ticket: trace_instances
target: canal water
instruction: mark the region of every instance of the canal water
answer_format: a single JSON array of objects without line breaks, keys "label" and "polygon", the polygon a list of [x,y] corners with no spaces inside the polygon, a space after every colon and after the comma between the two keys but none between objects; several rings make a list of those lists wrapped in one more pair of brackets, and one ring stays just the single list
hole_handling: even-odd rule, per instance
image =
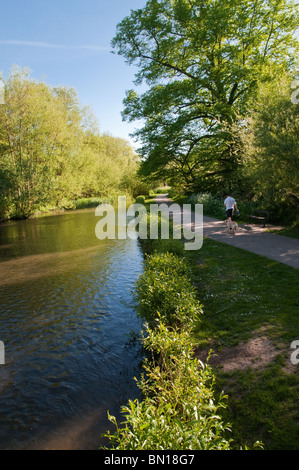
[{"label": "canal water", "polygon": [[132,292],[134,284],[142,270],[143,256],[137,240],[98,240],[95,235],[95,227],[98,220],[94,208],[34,219],[0,224],[0,339],[5,345],[5,364],[0,366],[0,449],[96,449],[107,443],[100,435],[108,430],[114,431],[107,418],[107,410],[119,418],[120,407],[140,395],[134,377],[139,375],[142,352],[138,338],[142,325],[137,317],[133,306]]}]

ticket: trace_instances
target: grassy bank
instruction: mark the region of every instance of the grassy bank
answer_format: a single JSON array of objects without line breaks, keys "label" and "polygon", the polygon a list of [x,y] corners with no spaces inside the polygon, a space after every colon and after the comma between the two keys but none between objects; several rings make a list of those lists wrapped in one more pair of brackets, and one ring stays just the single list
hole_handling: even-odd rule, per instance
[{"label": "grassy bank", "polygon": [[[41,207],[39,211],[35,212],[30,218],[42,217],[55,214],[62,214],[69,211],[75,210],[79,210],[95,208],[101,204],[110,204],[115,206],[117,204],[118,196],[110,196],[108,197],[97,197],[83,198],[71,201],[66,201],[61,207],[53,206],[49,206]],[[128,205],[132,204],[134,201],[133,197],[130,195],[126,197],[127,206]]]},{"label": "grassy bank", "polygon": [[[83,198],[72,200],[66,200],[62,201],[59,205],[49,205],[41,206],[34,212],[28,217],[10,217],[0,218],[0,222],[6,222],[10,220],[21,220],[27,218],[34,219],[34,218],[46,216],[56,214],[61,214],[66,211],[86,209],[95,208],[101,204],[107,204],[116,205],[118,201],[118,195],[112,195],[105,197],[95,197]],[[131,194],[123,194],[127,196],[126,197],[126,201],[127,205],[134,204],[134,199]]]},{"label": "grassy bank", "polygon": [[236,442],[262,440],[266,449],[299,449],[298,409],[299,377],[298,366],[291,364],[291,343],[299,337],[298,296],[298,271],[292,268],[251,253],[210,240],[205,239],[202,249],[197,252],[189,252],[188,256],[192,267],[198,294],[203,304],[204,314],[201,322],[195,330],[199,345],[197,349],[199,357],[204,358],[205,352],[212,348],[215,355],[210,361],[217,378],[217,387],[229,396],[228,405],[223,416],[232,422],[232,436]]}]

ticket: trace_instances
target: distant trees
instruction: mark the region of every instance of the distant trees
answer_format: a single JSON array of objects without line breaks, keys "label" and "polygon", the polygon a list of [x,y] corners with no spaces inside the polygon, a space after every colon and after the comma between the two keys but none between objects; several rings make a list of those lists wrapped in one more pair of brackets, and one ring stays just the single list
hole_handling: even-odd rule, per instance
[{"label": "distant trees", "polygon": [[270,79],[272,74],[292,67],[297,46],[294,33],[298,25],[298,12],[292,0],[148,0],[144,8],[134,11],[119,24],[112,45],[130,64],[135,63],[138,68],[136,83],[145,81],[150,89],[139,96],[135,90],[127,91],[123,115],[126,120],[143,120],[144,126],[134,134],[141,140],[140,154],[144,157],[141,169],[143,175],[156,178],[165,178],[189,191],[212,191],[241,189],[243,182],[241,176],[244,169],[244,150],[239,134],[239,127],[247,116],[260,84]]},{"label": "distant trees", "polygon": [[81,108],[75,90],[66,88],[52,88],[44,83],[32,80],[28,71],[14,68],[5,83],[5,104],[0,106],[0,217],[27,217],[40,207],[50,204],[61,207],[66,206],[74,199],[95,196],[110,196],[122,190],[131,193],[136,182],[134,178],[138,165],[136,155],[127,141],[106,135],[100,135],[94,118],[88,108]]}]

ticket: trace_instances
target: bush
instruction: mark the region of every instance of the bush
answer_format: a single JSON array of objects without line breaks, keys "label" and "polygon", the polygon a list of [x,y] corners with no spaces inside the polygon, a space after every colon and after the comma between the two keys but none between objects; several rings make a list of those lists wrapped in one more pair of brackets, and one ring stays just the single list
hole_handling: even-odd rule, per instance
[{"label": "bush", "polygon": [[149,193],[148,191],[149,198],[153,198],[157,195],[156,194],[154,190],[149,190]]},{"label": "bush", "polygon": [[77,199],[74,203],[74,207],[77,209],[82,209],[95,207],[101,204],[107,203],[111,204],[114,200],[115,199],[111,198],[91,197],[93,198],[85,198]]},{"label": "bush", "polygon": [[224,407],[224,397],[220,396],[220,400],[215,400],[213,388],[214,384],[214,377],[209,366],[205,366],[198,360],[193,357],[192,344],[187,333],[169,330],[161,323],[155,331],[148,329],[148,335],[144,342],[145,347],[152,354],[153,358],[158,354],[158,359],[144,364],[145,374],[137,384],[145,397],[142,402],[129,400],[128,406],[122,407],[122,414],[126,417],[125,426],[121,428],[117,425],[116,418],[108,414],[109,418],[116,426],[115,434],[106,434],[112,444],[112,448],[122,450],[228,450],[231,442],[225,438],[225,433],[229,428],[224,425],[218,413],[220,407]]},{"label": "bush", "polygon": [[170,188],[166,188],[164,187],[162,188],[160,187],[155,190],[157,194],[166,194],[168,193]]},{"label": "bush", "polygon": [[195,290],[191,282],[189,277],[191,273],[189,266],[184,258],[180,258],[172,253],[156,253],[148,257],[144,272],[139,278],[136,284],[135,297],[137,301],[137,311],[140,316],[153,326],[158,318],[168,326],[179,328],[182,330],[190,330],[198,319],[202,311],[201,305],[196,297]]},{"label": "bush", "polygon": [[[226,218],[226,214],[224,204],[224,197],[214,196],[209,193],[202,193],[198,194],[194,194],[189,198],[188,202],[192,204],[203,204],[203,214],[209,216],[217,218],[221,220]],[[253,210],[259,208],[258,202],[254,201],[244,201],[236,199],[238,208],[240,212],[240,221],[248,221],[249,217],[253,212]],[[264,207],[260,207],[261,209]]]},{"label": "bush", "polygon": [[203,193],[199,194],[193,194],[189,199],[190,204],[203,204],[203,214],[206,215],[211,216],[222,219],[225,217],[225,210],[223,202],[225,200],[216,197],[209,193]]},{"label": "bush", "polygon": [[144,204],[146,199],[147,198],[143,195],[139,195],[136,199],[136,203],[140,204]]},{"label": "bush", "polygon": [[144,194],[148,194],[150,188],[149,184],[142,181],[135,175],[132,178],[132,183],[130,183],[132,187],[132,194],[133,198],[135,198],[139,196],[137,195]]}]

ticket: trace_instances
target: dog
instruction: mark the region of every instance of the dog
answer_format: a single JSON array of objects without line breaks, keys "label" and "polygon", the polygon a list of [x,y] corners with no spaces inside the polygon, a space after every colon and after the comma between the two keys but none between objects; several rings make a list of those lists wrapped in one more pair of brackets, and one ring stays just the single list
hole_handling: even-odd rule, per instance
[{"label": "dog", "polygon": [[238,227],[238,224],[235,222],[226,220],[227,232],[227,234],[231,235],[235,235],[237,231]]}]

